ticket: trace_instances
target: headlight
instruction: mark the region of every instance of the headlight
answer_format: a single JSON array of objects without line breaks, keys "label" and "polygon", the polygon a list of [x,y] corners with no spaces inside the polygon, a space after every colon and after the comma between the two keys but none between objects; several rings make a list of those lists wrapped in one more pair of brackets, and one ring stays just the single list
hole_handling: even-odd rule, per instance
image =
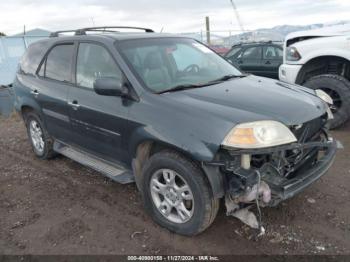
[{"label": "headlight", "polygon": [[286,53],[286,59],[289,61],[297,61],[301,59],[301,56],[298,51],[295,47],[288,47]]},{"label": "headlight", "polygon": [[333,105],[333,99],[325,92],[322,90],[318,89],[316,90],[315,91],[316,95],[327,104],[327,112],[328,118],[329,120],[334,119],[334,116],[329,106],[329,105]]},{"label": "headlight", "polygon": [[319,89],[315,90],[316,95],[321,99],[328,104],[332,105],[333,103],[333,99],[325,92],[322,90]]},{"label": "headlight", "polygon": [[257,122],[252,122],[240,124],[233,128],[225,138],[222,144],[224,146],[244,149],[263,148],[269,147],[296,142],[297,140],[293,133],[284,125],[282,123],[275,121],[255,121]]}]

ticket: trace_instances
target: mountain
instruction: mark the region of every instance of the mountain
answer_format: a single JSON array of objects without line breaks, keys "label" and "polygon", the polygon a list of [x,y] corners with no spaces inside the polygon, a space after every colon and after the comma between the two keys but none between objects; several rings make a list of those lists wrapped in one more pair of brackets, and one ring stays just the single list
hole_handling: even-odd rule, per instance
[{"label": "mountain", "polygon": [[[47,37],[49,36],[51,32],[47,30],[38,28],[33,29],[28,31],[26,31],[25,35],[28,36],[38,36]],[[21,33],[16,34],[13,36],[23,36],[23,32]]]}]

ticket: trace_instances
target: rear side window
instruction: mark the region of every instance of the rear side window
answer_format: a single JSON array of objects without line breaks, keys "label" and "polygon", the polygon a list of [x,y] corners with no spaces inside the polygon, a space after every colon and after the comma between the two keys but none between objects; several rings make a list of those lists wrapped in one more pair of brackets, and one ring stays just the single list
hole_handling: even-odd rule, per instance
[{"label": "rear side window", "polygon": [[99,45],[87,43],[81,43],[78,50],[77,65],[77,71],[76,75],[77,85],[89,88],[93,88],[93,84],[96,79],[103,77],[111,77],[121,79],[123,74],[114,61],[112,57],[108,51],[103,47]]},{"label": "rear side window", "polygon": [[243,59],[258,60],[262,58],[262,48],[258,46],[254,47],[251,47],[247,48],[241,56],[240,58]]},{"label": "rear side window", "polygon": [[282,59],[283,55],[283,53],[282,49],[279,48],[274,46],[266,46],[268,47],[264,47],[264,59]]},{"label": "rear side window", "polygon": [[49,53],[46,59],[46,65],[43,64],[42,67],[45,66],[45,69],[41,68],[39,74],[39,75],[44,73],[44,77],[51,79],[64,82],[71,82],[71,78],[72,60],[74,52],[74,44],[62,44],[54,47]]},{"label": "rear side window", "polygon": [[48,44],[45,42],[39,42],[37,43],[31,44],[28,49],[23,56],[20,62],[20,69],[21,73],[26,74],[30,74],[34,75],[47,50]]}]

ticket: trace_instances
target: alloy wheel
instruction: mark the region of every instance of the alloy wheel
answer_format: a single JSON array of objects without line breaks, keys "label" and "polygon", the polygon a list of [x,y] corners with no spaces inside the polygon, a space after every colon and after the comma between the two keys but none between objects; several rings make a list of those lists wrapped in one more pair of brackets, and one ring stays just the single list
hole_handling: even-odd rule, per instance
[{"label": "alloy wheel", "polygon": [[160,169],[153,174],[150,181],[150,188],[152,199],[154,204],[158,210],[165,218],[174,223],[179,223],[177,224],[185,223],[191,219],[193,215],[194,211],[194,199],[192,191],[190,187],[183,177],[173,170],[167,169]]},{"label": "alloy wheel", "polygon": [[44,152],[44,148],[45,144],[43,137],[43,132],[40,125],[39,124],[36,120],[31,120],[29,124],[29,129],[32,142],[33,145],[36,151],[40,154],[41,154]]}]

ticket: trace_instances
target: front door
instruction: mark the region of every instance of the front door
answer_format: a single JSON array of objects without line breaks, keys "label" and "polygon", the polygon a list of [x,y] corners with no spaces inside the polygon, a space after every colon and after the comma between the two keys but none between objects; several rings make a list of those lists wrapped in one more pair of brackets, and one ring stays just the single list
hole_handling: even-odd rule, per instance
[{"label": "front door", "polygon": [[128,108],[127,104],[123,98],[114,96],[104,96],[96,94],[93,88],[93,84],[96,79],[102,77],[107,77],[122,78],[123,74],[106,48],[98,44],[92,43],[80,43],[78,49],[76,67],[76,87],[69,90],[69,94],[68,101],[71,123],[74,135],[74,144],[90,152],[112,161],[124,162],[124,158],[126,158],[125,150],[123,149],[122,142],[128,122],[127,118],[128,112]]},{"label": "front door", "polygon": [[236,62],[238,66],[242,71],[256,75],[260,75],[261,73],[262,50],[262,47],[258,46],[250,46],[252,47],[248,47],[237,57]]}]

